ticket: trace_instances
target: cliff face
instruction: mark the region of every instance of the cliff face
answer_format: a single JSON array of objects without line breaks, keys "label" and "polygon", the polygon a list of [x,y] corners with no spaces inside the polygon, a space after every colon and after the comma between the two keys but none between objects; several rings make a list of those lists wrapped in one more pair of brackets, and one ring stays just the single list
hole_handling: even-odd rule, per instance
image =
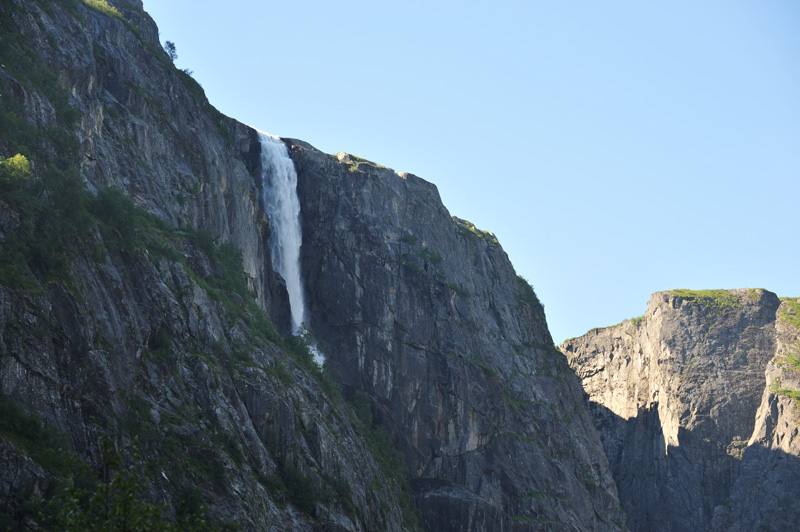
[{"label": "cliff face", "polygon": [[[270,226],[260,206],[254,174],[260,154],[255,132],[216,113],[192,78],[174,68],[159,45],[157,29],[137,1],[117,2],[119,16],[87,8],[82,2],[19,1],[2,3],[3,41],[0,81],[2,157],[20,152],[30,160],[31,176],[15,191],[0,187],[0,238],[5,284],[0,284],[0,390],[4,415],[18,405],[27,413],[0,420],[0,528],[27,529],[40,520],[34,500],[55,498],[69,474],[69,454],[97,467],[101,460],[101,438],[107,434],[126,465],[140,471],[145,501],[168,505],[167,516],[179,519],[206,507],[210,523],[235,522],[245,529],[402,529],[404,520],[395,482],[382,471],[348,409],[297,346],[280,338],[258,303],[280,327],[288,317],[285,290],[272,272],[266,245]],[[49,203],[81,217],[63,245],[50,238],[29,239],[74,223],[72,218],[52,221],[43,207]],[[55,440],[64,450],[62,458],[43,459],[39,450]],[[30,432],[38,419],[47,429]],[[124,192],[121,197],[108,190],[110,185]],[[61,272],[52,261],[67,265]],[[69,179],[78,174],[77,188]]]},{"label": "cliff face", "polygon": [[[142,484],[141,499],[166,506],[165,517],[184,521],[199,513],[215,524],[231,521],[247,530],[395,530],[415,528],[413,502],[423,511],[421,525],[431,530],[616,530],[622,518],[605,457],[585,410],[580,385],[552,344],[540,303],[528,284],[517,277],[495,238],[447,214],[433,185],[350,156],[330,157],[299,141],[288,142],[298,167],[304,224],[303,264],[314,331],[330,361],[324,371],[314,365],[304,342],[278,334],[288,327],[288,301],[282,281],[273,272],[266,246],[270,224],[259,203],[260,144],[254,131],[217,113],[190,75],[175,68],[159,45],[157,29],[137,0],[106,2],[12,0],[0,4],[0,193],[0,476],[0,527],[59,529],[59,524],[32,511],[31,501],[55,501],[65,482],[82,482],[108,460],[104,439]],[[31,162],[19,179],[7,172],[6,159],[18,153]],[[89,465],[90,473],[71,471],[70,455]],[[414,501],[403,490],[410,471]]]},{"label": "cliff face", "polygon": [[797,497],[800,490],[800,412],[797,401],[800,396],[800,323],[799,317],[800,301],[788,299],[782,302],[775,320],[776,352],[765,368],[766,384],[755,418],[755,426],[742,459],[739,475],[731,491],[730,504],[717,509],[714,518],[714,530],[736,532],[751,530],[786,530],[796,528],[800,510],[800,502]]},{"label": "cliff face", "polygon": [[540,305],[529,285],[516,274],[494,236],[450,215],[441,204],[436,187],[410,174],[400,174],[350,155],[328,156],[299,141],[288,141],[297,170],[304,223],[302,258],[313,328],[333,371],[340,379],[347,394],[367,390],[374,415],[404,453],[425,527],[431,530],[611,530],[619,520],[615,489],[585,410],[579,384],[552,343]]},{"label": "cliff face", "polygon": [[[602,438],[630,530],[655,530],[754,529],[743,514],[772,530],[774,524],[762,518],[789,507],[776,494],[786,472],[775,467],[775,463],[794,463],[798,454],[790,434],[797,432],[793,401],[769,390],[779,369],[775,362],[783,358],[792,340],[788,321],[780,318],[778,297],[764,290],[742,290],[694,292],[679,290],[653,294],[644,316],[613,327],[591,331],[582,337],[565,342],[561,347],[590,397],[590,410]],[[789,388],[796,389],[796,383],[788,377]],[[767,391],[764,386],[765,367],[768,381]]]}]

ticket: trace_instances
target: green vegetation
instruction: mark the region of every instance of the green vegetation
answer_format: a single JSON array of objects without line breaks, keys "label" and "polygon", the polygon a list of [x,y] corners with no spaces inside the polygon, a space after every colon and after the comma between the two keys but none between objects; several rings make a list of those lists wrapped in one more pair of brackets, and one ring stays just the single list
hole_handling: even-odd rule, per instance
[{"label": "green vegetation", "polygon": [[800,391],[784,388],[782,386],[780,378],[775,378],[775,380],[771,383],[770,388],[770,392],[780,394],[791,398],[795,400],[800,404]]},{"label": "green vegetation", "polygon": [[45,468],[56,474],[63,475],[70,471],[70,464],[64,453],[68,443],[64,437],[55,431],[44,426],[38,417],[27,414],[15,401],[8,397],[0,395],[0,434],[26,453],[31,458]]},{"label": "green vegetation", "polygon": [[399,238],[399,242],[410,245],[415,245],[419,240],[417,236],[412,234],[408,234],[410,235],[404,235],[403,237]]},{"label": "green vegetation", "polygon": [[285,386],[289,386],[294,383],[294,379],[292,375],[287,368],[285,364],[278,362],[273,366],[268,369],[267,373],[271,376],[275,378]]},{"label": "green vegetation", "polygon": [[457,230],[462,234],[486,240],[491,245],[498,245],[499,243],[495,235],[490,232],[477,229],[474,224],[466,220],[453,216],[452,218],[456,225]]},{"label": "green vegetation", "polygon": [[777,361],[778,365],[786,369],[791,370],[800,370],[800,347],[797,346],[788,348],[788,353]]},{"label": "green vegetation", "polygon": [[312,478],[303,473],[301,469],[291,462],[283,462],[280,469],[282,479],[287,489],[289,497],[293,504],[306,514],[313,516],[315,515],[316,504],[319,498],[317,491]]},{"label": "green vegetation", "polygon": [[434,264],[438,264],[441,263],[442,259],[441,255],[438,252],[429,250],[428,248],[424,248],[418,252],[418,256],[424,259],[428,260]]},{"label": "green vegetation", "polygon": [[[179,522],[171,522],[166,517],[167,507],[153,505],[141,500],[146,488],[143,473],[135,468],[125,466],[110,437],[101,437],[101,465],[96,473],[81,462],[70,448],[68,440],[64,435],[44,426],[38,417],[27,413],[12,399],[0,395],[0,433],[33,460],[60,478],[54,489],[47,493],[44,500],[31,489],[0,505],[0,530],[19,530],[23,523],[37,522],[37,529],[47,531],[146,531],[220,530],[207,526],[204,519],[205,509],[201,504],[196,506],[195,511],[182,514],[178,511]],[[137,397],[131,405],[137,416],[149,414],[149,404]],[[138,427],[143,430],[148,424],[138,423]],[[186,502],[181,500],[178,507]]]},{"label": "green vegetation", "polygon": [[36,285],[28,277],[29,269],[49,280],[68,278],[70,256],[73,252],[71,244],[77,237],[84,235],[89,226],[88,200],[78,168],[80,143],[71,131],[80,113],[69,104],[68,94],[59,85],[57,71],[46,67],[40,57],[21,34],[9,11],[0,9],[0,60],[9,72],[29,91],[36,91],[52,103],[56,111],[57,125],[38,128],[27,120],[25,110],[16,98],[12,80],[0,80],[0,91],[4,96],[0,101],[0,126],[5,142],[17,155],[3,160],[0,171],[4,201],[11,210],[19,214],[19,228],[8,233],[0,245],[0,282],[11,287],[33,289]]},{"label": "green vegetation", "polygon": [[31,173],[29,161],[24,155],[18,154],[8,159],[0,157],[0,190],[17,190],[23,186],[31,177]]},{"label": "green vegetation", "polygon": [[178,59],[177,49],[175,43],[172,41],[166,40],[163,46],[165,51],[173,63]]},{"label": "green vegetation", "polygon": [[351,172],[363,172],[360,167],[363,166],[369,167],[377,169],[387,169],[387,167],[377,164],[357,156],[343,152],[338,152],[337,157],[341,162],[346,156],[350,160],[346,162],[349,166],[348,170]]},{"label": "green vegetation", "polygon": [[760,301],[762,296],[763,290],[759,289],[749,289],[748,293],[748,297],[754,302],[757,303]]},{"label": "green vegetation", "polygon": [[783,299],[783,308],[780,315],[780,320],[785,323],[797,329],[800,329],[800,299]]},{"label": "green vegetation", "polygon": [[395,450],[391,436],[383,427],[376,425],[372,413],[371,401],[368,394],[359,390],[354,393],[350,403],[353,411],[353,418],[358,429],[366,439],[372,452],[384,474],[395,482],[399,489],[400,504],[404,514],[404,524],[407,529],[416,530],[418,526],[420,514],[413,502],[413,497],[407,474],[404,453]]},{"label": "green vegetation", "polygon": [[537,297],[533,288],[526,278],[518,274],[517,280],[520,296],[520,306],[527,306],[533,311],[534,317],[539,323],[545,323],[544,307]]},{"label": "green vegetation", "polygon": [[83,183],[76,167],[72,166],[64,171],[50,164],[47,169],[29,186],[6,197],[7,203],[20,214],[20,226],[16,231],[10,232],[0,244],[0,283],[17,288],[33,288],[28,276],[29,269],[49,280],[67,280],[69,276],[69,263],[76,250],[72,245],[75,240],[86,234],[91,225],[88,207],[91,197],[83,188]]},{"label": "green vegetation", "polygon": [[[354,517],[357,512],[349,485],[342,479],[323,473],[322,478],[324,482],[322,489],[318,489],[312,475],[307,474],[295,463],[287,461],[282,456],[277,456],[278,468],[278,476],[272,476],[260,479],[263,485],[272,493],[285,496],[301,511],[312,517],[316,517],[316,506],[318,502],[325,504],[339,503],[348,515]],[[273,447],[270,451],[275,452]]]},{"label": "green vegetation", "polygon": [[188,420],[205,417],[200,407],[184,406],[179,413],[160,412],[161,424],[155,424],[151,404],[138,394],[132,394],[128,399],[126,412],[119,420],[119,429],[136,442],[138,449],[149,477],[156,477],[164,470],[171,482],[182,490],[189,486],[205,486],[209,489],[220,492],[225,490],[226,482],[226,474],[222,454],[226,453],[234,460],[242,458],[241,449],[235,449],[235,442],[226,442],[226,435],[213,431],[196,432],[186,426],[191,426]]},{"label": "green vegetation", "polygon": [[317,503],[329,504],[338,502],[352,518],[357,511],[352,499],[352,492],[344,480],[326,473],[321,474],[323,482],[321,489],[317,486],[313,474],[306,474],[294,459],[288,459],[280,448],[278,434],[275,429],[269,428],[264,441],[267,448],[275,459],[278,466],[277,475],[258,478],[264,487],[281,498],[288,498],[296,507],[308,515],[315,517]]},{"label": "green vegetation", "polygon": [[495,378],[499,378],[497,373],[488,363],[483,356],[478,354],[472,353],[469,360],[470,364],[474,365],[483,369],[490,377]]},{"label": "green vegetation", "polygon": [[70,532],[115,531],[151,531],[158,532],[223,530],[207,525],[203,516],[205,509],[196,497],[199,490],[194,489],[183,490],[177,513],[178,521],[173,523],[166,518],[168,507],[148,503],[140,500],[147,487],[141,479],[141,472],[134,468],[126,467],[109,437],[102,437],[101,442],[102,455],[100,472],[95,476],[85,472],[79,477],[72,479],[69,486],[51,505],[56,507],[52,517],[44,519],[45,529]]},{"label": "green vegetation", "polygon": [[162,364],[173,360],[174,356],[172,348],[172,338],[166,328],[160,327],[156,332],[150,343],[150,348],[149,353],[152,360],[158,364]]},{"label": "green vegetation", "polygon": [[669,291],[674,295],[697,303],[707,308],[714,310],[729,310],[741,307],[743,303],[742,299],[733,293],[726,290],[702,290],[698,291],[683,289],[678,289]]},{"label": "green vegetation", "polygon": [[109,4],[106,0],[82,0],[84,4],[96,11],[105,15],[119,19],[123,19],[121,12],[117,9]]},{"label": "green vegetation", "polygon": [[[8,231],[0,245],[0,283],[13,288],[40,290],[48,281],[71,283],[72,262],[84,252],[98,265],[110,260],[126,267],[120,257],[140,259],[148,254],[159,269],[165,262],[180,263],[190,278],[224,310],[227,331],[236,326],[246,329],[247,345],[187,346],[164,325],[154,327],[146,350],[147,364],[174,365],[183,352],[188,364],[207,360],[216,372],[252,362],[247,349],[269,342],[282,348],[294,361],[279,362],[267,372],[287,387],[294,382],[292,368],[299,366],[315,378],[330,397],[340,401],[341,393],[329,374],[314,363],[310,334],[281,338],[266,313],[255,304],[242,268],[241,252],[229,243],[219,243],[208,231],[173,228],[135,204],[129,196],[114,187],[88,192],[78,168],[80,163],[79,144],[73,130],[79,114],[59,84],[57,71],[44,67],[40,57],[27,46],[6,9],[0,13],[0,60],[27,90],[47,98],[56,109],[57,126],[37,128],[28,121],[25,109],[11,95],[18,93],[10,80],[0,80],[0,126],[10,158],[0,158],[0,190],[10,211],[19,216],[19,228]],[[71,482],[49,525],[42,530],[203,530],[203,486],[222,491],[226,486],[225,453],[239,466],[247,459],[240,445],[227,434],[194,432],[188,420],[204,416],[199,407],[188,407],[186,412],[159,412],[162,422],[156,425],[150,401],[134,393],[128,397],[127,410],[117,418],[121,438],[136,440],[141,453],[121,457],[110,444],[105,446],[101,473],[71,473],[70,453],[62,452],[68,444],[11,401],[0,397],[0,434],[47,469]],[[322,489],[295,463],[282,463],[276,487],[282,486],[296,506],[313,515],[315,500],[337,500],[349,513],[356,512],[349,486],[340,479],[325,475]],[[364,431],[381,468],[401,487],[409,521],[416,520],[402,454],[394,451],[390,435],[370,422]],[[142,502],[145,474],[153,479],[164,471],[181,497],[175,506],[179,524],[165,522],[165,508]],[[186,72],[176,71],[179,78],[215,121],[223,137],[232,138],[220,115],[208,103],[201,86]],[[82,0],[89,8],[127,23],[118,10],[103,0]],[[193,268],[187,249],[201,250],[211,267]],[[94,345],[110,349],[100,332],[95,333]],[[145,473],[122,464],[141,460]],[[384,168],[359,159],[356,165]],[[427,258],[437,262],[442,258],[433,253]]]},{"label": "green vegetation", "polygon": [[100,223],[100,229],[103,234],[105,242],[120,250],[134,251],[141,243],[137,236],[137,230],[145,229],[149,222],[156,223],[155,220],[149,220],[146,213],[136,208],[131,199],[120,190],[112,187],[98,191],[97,196],[91,199],[89,206],[90,211]]},{"label": "green vegetation", "polygon": [[610,329],[619,327],[623,325],[627,322],[631,322],[632,326],[637,327],[644,323],[645,316],[640,316],[638,317],[631,318],[610,326],[604,327],[597,327],[590,329],[587,333],[595,331],[598,331],[606,329]]}]

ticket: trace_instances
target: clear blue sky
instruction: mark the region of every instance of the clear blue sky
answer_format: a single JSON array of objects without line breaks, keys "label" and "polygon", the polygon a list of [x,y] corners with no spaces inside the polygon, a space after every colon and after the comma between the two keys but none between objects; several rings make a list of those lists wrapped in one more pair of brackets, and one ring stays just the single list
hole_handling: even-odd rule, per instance
[{"label": "clear blue sky", "polygon": [[800,296],[800,2],[795,0],[623,1],[353,1],[280,1],[143,0],[161,30],[161,39],[176,42],[179,67],[191,69],[212,103],[225,114],[273,134],[304,139],[329,154],[343,150],[434,182],[450,212],[496,234],[518,271],[532,283],[544,305],[555,342],[644,313],[650,293],[668,289],[764,287],[784,296]]}]

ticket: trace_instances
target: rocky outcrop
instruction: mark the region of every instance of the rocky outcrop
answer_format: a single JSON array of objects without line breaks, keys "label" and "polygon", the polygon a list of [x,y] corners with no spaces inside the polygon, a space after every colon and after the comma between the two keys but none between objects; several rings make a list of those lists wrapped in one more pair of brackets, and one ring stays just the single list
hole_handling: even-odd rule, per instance
[{"label": "rocky outcrop", "polygon": [[782,302],[778,310],[775,325],[777,342],[775,356],[768,362],[766,370],[766,386],[755,419],[755,427],[743,455],[738,477],[731,492],[728,504],[717,508],[714,518],[714,530],[733,532],[756,530],[780,531],[796,528],[800,511],[800,416],[800,301],[789,299]]},{"label": "rocky outcrop", "polygon": [[441,203],[435,186],[409,173],[399,174],[351,154],[327,155],[300,141],[286,140],[297,169],[304,224],[302,261],[313,329],[335,375],[339,377],[346,395],[367,391],[376,423],[385,428],[405,455],[416,502],[422,512],[422,525],[429,530],[616,530],[621,522],[616,493],[597,436],[585,411],[580,385],[551,341],[542,308],[528,283],[517,276],[494,235],[450,215]]},{"label": "rocky outcrop", "polygon": [[[763,491],[754,495],[752,476],[769,474],[765,463],[754,463],[759,459],[793,461],[789,454],[761,450],[787,444],[772,428],[784,410],[788,412],[793,407],[788,399],[764,390],[764,372],[766,367],[768,379],[774,379],[776,353],[786,352],[787,325],[775,315],[780,302],[774,294],[763,290],[674,291],[654,293],[644,316],[567,341],[561,347],[589,395],[591,413],[600,432],[630,530],[703,530],[721,528],[737,520],[741,511],[756,512],[769,505]],[[783,431],[797,432],[797,424],[783,417]],[[751,499],[743,502],[743,493],[750,493]],[[755,529],[748,525],[735,530]]]}]

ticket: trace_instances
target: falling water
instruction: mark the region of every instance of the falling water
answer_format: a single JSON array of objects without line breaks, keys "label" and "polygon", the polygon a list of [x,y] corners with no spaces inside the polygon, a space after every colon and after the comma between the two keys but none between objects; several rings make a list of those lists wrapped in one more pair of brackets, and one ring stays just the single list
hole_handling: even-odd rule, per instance
[{"label": "falling water", "polygon": [[[284,279],[289,297],[292,333],[296,335],[307,320],[305,302],[300,267],[300,249],[302,242],[302,235],[300,221],[300,205],[297,193],[297,176],[293,162],[289,156],[287,148],[279,138],[259,131],[261,147],[262,179],[262,203],[269,217],[272,231],[269,242],[270,251],[273,267]],[[315,360],[320,366],[325,359],[316,347],[312,347]]]},{"label": "falling water", "polygon": [[269,244],[273,266],[285,281],[290,303],[292,332],[297,333],[305,318],[305,305],[300,270],[300,248],[302,241],[300,222],[300,203],[296,192],[297,176],[293,163],[284,144],[276,137],[259,131],[261,147],[262,179],[262,202],[269,217],[272,233],[270,237]]}]

